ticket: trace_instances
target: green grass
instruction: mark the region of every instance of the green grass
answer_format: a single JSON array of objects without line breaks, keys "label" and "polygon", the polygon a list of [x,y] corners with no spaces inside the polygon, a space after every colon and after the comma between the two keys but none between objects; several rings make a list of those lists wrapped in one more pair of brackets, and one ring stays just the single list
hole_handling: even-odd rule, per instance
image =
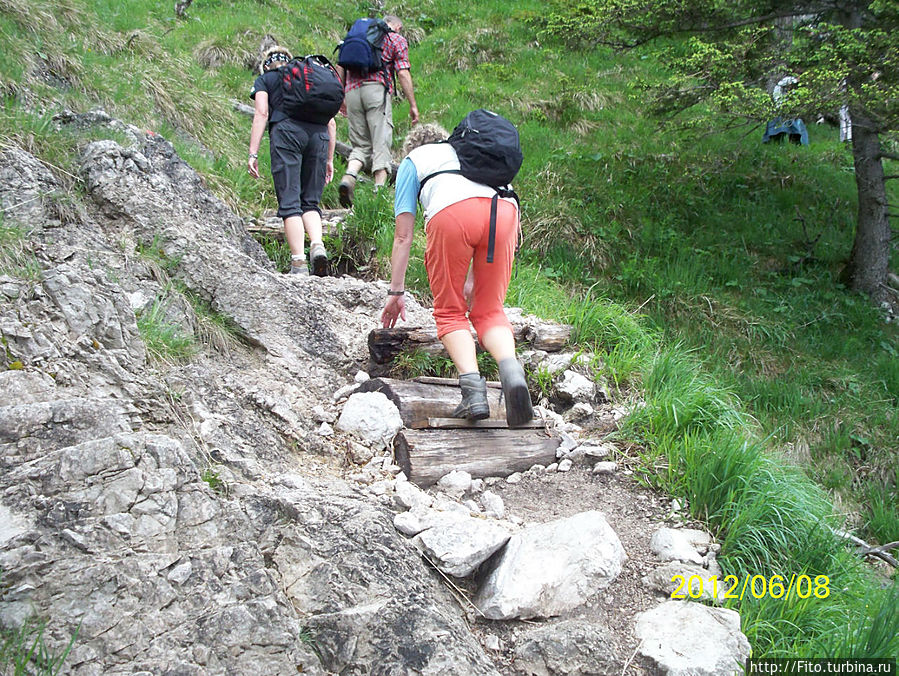
[{"label": "green grass", "polygon": [[167,298],[158,298],[146,309],[137,315],[137,324],[139,332],[147,348],[148,357],[153,361],[163,363],[171,363],[185,360],[191,357],[196,351],[196,344],[193,336],[187,333],[181,326],[170,319],[167,314],[169,304]]},{"label": "green grass", "polygon": [[0,218],[0,274],[33,282],[39,280],[42,274],[40,264],[33,252],[28,248],[28,231],[22,227],[5,225],[1,216]]},{"label": "green grass", "polygon": [[[884,591],[824,526],[847,525],[873,543],[897,540],[899,457],[899,335],[878,310],[840,285],[841,272],[852,245],[856,195],[851,156],[832,128],[809,124],[811,146],[762,146],[760,129],[723,132],[690,118],[679,119],[690,135],[662,128],[645,113],[649,104],[637,83],[664,78],[656,50],[677,49],[676,42],[628,53],[573,49],[543,32],[547,4],[531,0],[518,3],[423,0],[388,8],[402,16],[412,45],[413,77],[422,118],[452,128],[471,107],[486,106],[511,118],[520,128],[526,158],[515,186],[523,201],[524,240],[506,302],[547,318],[572,323],[578,349],[595,354],[593,369],[613,386],[616,401],[642,395],[645,401],[618,436],[640,456],[642,480],[686,499],[694,516],[706,519],[724,545],[721,557],[729,572],[779,574],[811,571],[833,577],[833,593],[826,601],[745,600],[738,608],[757,655],[897,654],[896,588]],[[101,106],[120,119],[165,135],[222,199],[243,216],[276,208],[265,142],[260,151],[261,182],[248,179],[244,164],[250,121],[232,107],[231,100],[248,101],[252,57],[266,32],[300,52],[330,53],[351,20],[369,9],[352,0],[305,2],[302,12],[282,2],[193,3],[185,20],[175,20],[171,6],[145,0],[123,4],[105,0],[12,0],[0,6],[0,89],[8,98],[0,113],[0,143],[18,145],[40,156],[65,188],[78,196],[77,149],[95,132],[57,132],[49,115],[63,107],[79,111]],[[354,215],[327,247],[344,271],[366,278],[388,278],[393,223],[389,195],[374,195],[360,183]],[[166,359],[192,349],[165,316],[163,298],[141,317],[142,330]],[[424,239],[419,222],[407,279],[408,287],[427,304],[428,286],[423,264]],[[158,266],[162,283],[176,264],[150,244],[144,254]],[[395,105],[395,146],[409,128],[408,105]],[[10,265],[9,251],[28,252],[20,231],[0,249],[0,264]],[[409,363],[410,372],[445,373],[446,363]],[[284,268],[284,246],[269,245],[269,255]],[[322,205],[336,206],[335,183],[326,187]],[[194,314],[215,314],[195,299]],[[339,118],[338,138],[347,139],[346,121]],[[77,218],[76,199],[63,218]],[[889,183],[890,202],[897,203],[896,187]],[[32,113],[35,99],[48,114]],[[899,173],[890,161],[885,173]]]},{"label": "green grass", "polygon": [[57,654],[46,647],[44,636],[46,621],[27,620],[19,629],[0,631],[0,665],[3,669],[3,673],[17,676],[36,675],[54,676],[60,673],[77,636],[77,631],[64,651]]}]

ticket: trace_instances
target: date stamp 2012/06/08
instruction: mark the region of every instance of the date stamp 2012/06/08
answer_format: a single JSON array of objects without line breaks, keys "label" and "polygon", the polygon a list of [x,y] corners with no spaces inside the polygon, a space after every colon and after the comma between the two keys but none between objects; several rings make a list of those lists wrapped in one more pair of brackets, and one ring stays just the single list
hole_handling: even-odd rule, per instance
[{"label": "date stamp 2012/06/08", "polygon": [[701,598],[704,593],[717,598],[722,591],[724,599],[743,599],[746,593],[757,599],[767,597],[786,600],[793,598],[807,599],[811,597],[825,600],[830,594],[830,578],[825,575],[810,576],[805,574],[779,575],[766,576],[757,574],[750,576],[727,575],[720,578],[714,575],[704,578],[698,575],[689,576],[681,575],[673,575],[672,580],[677,586],[671,594],[671,599]]}]

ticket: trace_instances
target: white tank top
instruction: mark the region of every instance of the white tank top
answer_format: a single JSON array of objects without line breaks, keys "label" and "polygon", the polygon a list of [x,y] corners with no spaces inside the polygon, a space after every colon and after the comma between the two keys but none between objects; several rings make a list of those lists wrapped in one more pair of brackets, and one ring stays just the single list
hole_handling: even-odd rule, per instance
[{"label": "white tank top", "polygon": [[[471,181],[460,174],[447,173],[435,176],[426,182],[421,190],[419,198],[423,208],[425,224],[441,210],[453,204],[472,197],[486,197],[491,198],[497,193],[491,187]],[[416,168],[419,184],[428,176],[439,171],[460,170],[460,165],[455,151],[449,143],[433,143],[423,145],[411,151],[408,156]],[[512,198],[501,198],[511,203],[517,207],[517,202]]]}]

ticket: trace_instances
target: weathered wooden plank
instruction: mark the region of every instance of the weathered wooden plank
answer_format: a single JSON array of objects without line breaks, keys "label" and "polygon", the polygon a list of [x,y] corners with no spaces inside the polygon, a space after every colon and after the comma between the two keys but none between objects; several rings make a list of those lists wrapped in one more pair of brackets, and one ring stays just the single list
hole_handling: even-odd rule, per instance
[{"label": "weathered wooden plank", "polygon": [[[357,391],[364,392],[378,391],[383,393],[397,406],[404,424],[408,427],[427,422],[429,418],[451,418],[454,410],[461,401],[461,393],[457,385],[440,385],[387,378],[373,378],[363,383]],[[488,387],[488,404],[490,408],[490,417],[505,422],[505,407],[500,401],[501,390]]]},{"label": "weathered wooden plank", "polygon": [[[437,338],[437,331],[435,325],[425,327],[412,327],[376,328],[369,333],[368,340],[369,353],[374,363],[383,364],[392,362],[395,357],[402,352],[417,350],[436,356],[447,356],[442,344]],[[572,326],[547,323],[526,323],[512,321],[513,331],[517,343],[526,344],[533,348],[551,352],[557,352],[563,349],[570,338]],[[473,337],[477,343],[477,336],[472,332]]]},{"label": "weathered wooden plank", "polygon": [[[471,421],[460,418],[436,418],[432,417],[425,421],[416,421],[409,426],[414,429],[504,429],[508,427],[507,422],[503,419],[490,418],[476,421]],[[545,427],[545,423],[540,420],[533,420],[515,429],[525,429],[529,428],[540,429]]]},{"label": "weathered wooden plank", "polygon": [[409,479],[423,488],[432,485],[443,476],[454,470],[468,471],[475,478],[494,476],[504,477],[518,471],[525,471],[535,464],[547,465],[554,462],[560,439],[551,437],[544,431],[522,429],[406,430],[399,432],[394,441],[394,457]]},{"label": "weathered wooden plank", "polygon": [[[268,213],[260,220],[247,224],[247,231],[253,234],[262,234],[277,239],[283,239],[284,233],[283,220],[275,215]],[[336,237],[346,214],[350,210],[344,209],[335,209],[333,210],[322,210],[322,226],[324,236]]]},{"label": "weathered wooden plank", "polygon": [[[412,379],[415,382],[437,385],[441,385],[458,387],[458,379],[454,378],[444,378],[429,376],[418,376]],[[487,387],[499,388],[503,387],[499,381],[486,381]]]}]

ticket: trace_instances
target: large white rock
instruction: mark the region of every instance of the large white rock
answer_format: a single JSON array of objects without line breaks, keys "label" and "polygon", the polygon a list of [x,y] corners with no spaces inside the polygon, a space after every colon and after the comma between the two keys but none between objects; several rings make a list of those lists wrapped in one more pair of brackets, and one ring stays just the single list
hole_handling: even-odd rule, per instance
[{"label": "large white rock", "polygon": [[556,386],[556,394],[564,401],[575,402],[589,402],[593,400],[595,393],[595,385],[593,381],[580,374],[570,370],[566,370],[563,375],[563,381]]},{"label": "large white rock", "polygon": [[508,541],[510,536],[508,531],[495,523],[481,519],[469,518],[448,521],[419,533],[412,541],[443,573],[461,578],[469,575]]},{"label": "large white rock", "polygon": [[708,552],[712,537],[706,532],[694,529],[682,529],[660,528],[651,538],[650,545],[651,551],[664,561],[680,561],[702,565],[704,561],[703,555]]},{"label": "large white rock", "polygon": [[741,631],[739,614],[732,610],[712,607],[685,601],[669,601],[637,616],[635,633],[640,640],[639,652],[654,661],[662,672],[670,676],[719,676],[744,673],[742,666],[750,653],[751,647],[747,638]]},{"label": "large white rock", "polygon": [[620,573],[627,556],[618,537],[601,512],[587,511],[564,519],[527,528],[512,536],[476,595],[475,603],[488,618],[498,620],[556,616],[579,606],[599,590],[609,585]]},{"label": "large white rock", "polygon": [[368,392],[366,393],[354,393],[349,397],[337,422],[337,430],[352,433],[372,443],[385,447],[389,445],[398,431],[404,426],[397,407],[381,392]]}]

